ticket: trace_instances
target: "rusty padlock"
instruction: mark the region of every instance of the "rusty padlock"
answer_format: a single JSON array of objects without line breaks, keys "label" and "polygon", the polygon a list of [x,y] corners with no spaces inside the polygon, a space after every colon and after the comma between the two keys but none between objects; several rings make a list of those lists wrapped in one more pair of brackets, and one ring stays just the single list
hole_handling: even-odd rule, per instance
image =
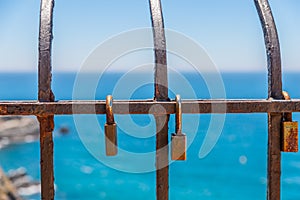
[{"label": "rusty padlock", "polygon": [[187,143],[186,139],[186,135],[183,133],[182,132],[182,113],[181,100],[180,95],[176,95],[176,120],[175,127],[176,133],[172,134],[171,141],[171,159],[174,160],[186,160],[186,143]]},{"label": "rusty padlock", "polygon": [[[298,122],[292,121],[292,113],[284,113],[282,125],[282,139],[281,150],[284,152],[298,152]],[[283,90],[283,95],[285,99],[286,100],[290,100],[290,97],[288,93],[284,91]]]},{"label": "rusty padlock", "polygon": [[117,126],[114,120],[114,116],[112,108],[113,100],[112,96],[110,95],[109,94],[106,98],[106,116],[105,133],[106,156],[114,156],[116,155],[118,150],[117,147]]}]

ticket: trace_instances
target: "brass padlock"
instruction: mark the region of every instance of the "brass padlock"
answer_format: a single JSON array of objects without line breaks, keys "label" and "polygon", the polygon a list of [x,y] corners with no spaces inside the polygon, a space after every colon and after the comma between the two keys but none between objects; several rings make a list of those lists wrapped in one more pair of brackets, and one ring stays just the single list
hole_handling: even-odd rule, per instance
[{"label": "brass padlock", "polygon": [[176,120],[175,127],[176,133],[172,134],[171,141],[171,159],[174,160],[186,160],[186,146],[187,142],[186,140],[186,136],[183,132],[182,134],[182,113],[181,100],[180,95],[176,95]]},{"label": "brass padlock", "polygon": [[108,95],[106,99],[106,121],[107,121],[105,125],[105,136],[106,154],[108,156],[114,156],[116,155],[118,150],[117,147],[117,126],[114,120],[114,117],[112,107],[112,102],[113,100],[111,95]]},{"label": "brass padlock", "polygon": [[[292,113],[284,113],[283,118],[284,121],[282,123],[282,139],[281,150],[284,152],[298,152],[298,122],[296,122],[292,121]],[[290,97],[288,93],[284,91],[283,94],[285,100],[290,100]]]}]

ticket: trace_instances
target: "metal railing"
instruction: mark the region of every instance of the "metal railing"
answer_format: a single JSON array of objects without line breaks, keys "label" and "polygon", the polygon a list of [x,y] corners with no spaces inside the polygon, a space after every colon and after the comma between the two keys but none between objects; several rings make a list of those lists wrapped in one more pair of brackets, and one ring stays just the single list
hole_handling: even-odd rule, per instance
[{"label": "metal railing", "polygon": [[[268,99],[225,100],[182,100],[182,113],[268,113],[268,143],[267,200],[280,200],[281,162],[281,129],[284,113],[300,112],[300,99],[284,100],[282,93],[282,81],[280,47],[277,32],[275,24],[268,0],[254,0],[262,26],[268,60]],[[106,114],[106,101],[55,101],[54,95],[51,89],[51,55],[54,0],[41,0],[40,14],[39,49],[38,76],[38,101],[20,101],[0,102],[0,115],[36,115],[40,124],[41,184],[41,199],[50,200],[54,199],[53,147],[53,141],[52,134],[54,126],[54,115],[81,114]],[[169,199],[169,170],[168,165],[169,161],[168,136],[168,121],[170,114],[176,113],[176,102],[169,99],[168,94],[168,90],[166,46],[166,42],[161,4],[160,0],[149,0],[150,5],[154,44],[155,62],[155,66],[154,85],[155,91],[153,100],[129,101],[114,101],[113,108],[115,114],[152,114],[155,116],[157,127],[164,127],[158,129],[156,135],[156,166],[157,170],[156,175],[156,191],[158,200],[165,200]],[[154,105],[161,105],[156,107],[151,107]],[[162,151],[157,151],[160,149],[165,149]],[[225,104],[225,111],[223,108]]]}]

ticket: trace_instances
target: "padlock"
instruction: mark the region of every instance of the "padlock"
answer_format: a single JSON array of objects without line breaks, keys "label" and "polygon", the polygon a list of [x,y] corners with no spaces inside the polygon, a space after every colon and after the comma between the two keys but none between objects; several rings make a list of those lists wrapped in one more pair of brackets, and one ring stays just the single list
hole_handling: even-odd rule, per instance
[{"label": "padlock", "polygon": [[172,134],[171,141],[171,159],[174,160],[186,160],[186,144],[187,146],[186,136],[183,132],[182,134],[182,113],[181,100],[180,95],[176,95],[176,120],[175,127],[176,133]]},{"label": "padlock", "polygon": [[298,152],[298,122],[283,122],[283,127],[282,142],[283,140],[282,147],[282,151],[285,152]]},{"label": "padlock", "polygon": [[108,95],[106,99],[106,116],[105,133],[106,156],[114,156],[116,155],[118,150],[117,147],[117,126],[114,120],[114,116],[112,108],[112,102],[113,100],[111,95]]},{"label": "padlock", "polygon": [[[292,113],[284,113],[283,118],[284,121],[282,123],[282,133],[281,138],[282,136],[281,142],[282,140],[281,146],[281,150],[284,152],[298,152],[298,122],[292,121]],[[288,93],[284,91],[283,90],[283,95],[285,99],[286,100],[290,100],[290,97]]]}]

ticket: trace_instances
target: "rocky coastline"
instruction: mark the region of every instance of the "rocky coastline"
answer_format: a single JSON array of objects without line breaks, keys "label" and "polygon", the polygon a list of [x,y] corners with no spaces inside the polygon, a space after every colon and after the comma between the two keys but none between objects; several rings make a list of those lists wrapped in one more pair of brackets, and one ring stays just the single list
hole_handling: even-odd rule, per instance
[{"label": "rocky coastline", "polygon": [[18,193],[16,188],[12,183],[9,178],[5,175],[2,169],[0,167],[0,200],[20,200],[22,199]]},{"label": "rocky coastline", "polygon": [[0,117],[0,149],[12,144],[25,143],[34,141],[38,139],[39,137],[39,125],[37,119],[33,117],[11,116],[7,116],[3,117]]},{"label": "rocky coastline", "polygon": [[[38,140],[39,136],[39,125],[37,119],[33,117],[11,116],[7,116],[3,117],[0,117],[0,149],[1,149],[13,144],[26,143]],[[41,192],[40,191],[40,183],[33,180],[27,173],[25,168],[20,168],[15,170],[11,170],[7,173],[5,173],[0,166],[0,200],[22,200],[22,196],[27,196]]]}]

